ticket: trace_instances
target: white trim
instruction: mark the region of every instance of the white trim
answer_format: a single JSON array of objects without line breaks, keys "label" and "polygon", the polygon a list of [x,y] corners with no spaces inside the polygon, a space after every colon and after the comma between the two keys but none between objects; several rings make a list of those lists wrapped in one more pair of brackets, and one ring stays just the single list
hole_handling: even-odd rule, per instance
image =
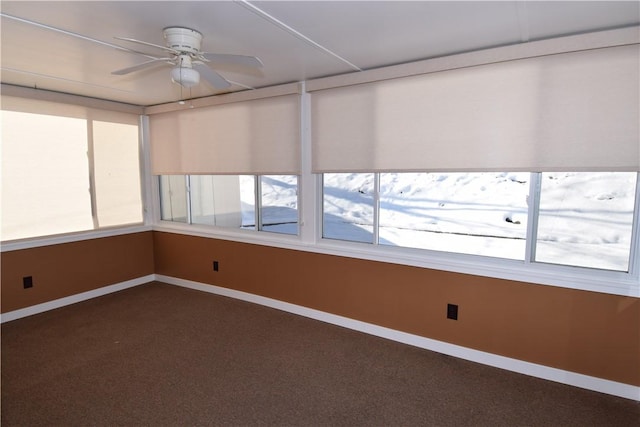
[{"label": "white trim", "polygon": [[139,115],[143,113],[144,109],[142,106],[101,99],[87,97],[83,96],[51,91],[44,89],[39,89],[2,83],[0,89],[3,96],[9,96],[74,105],[105,110]]},{"label": "white trim", "polygon": [[241,91],[192,99],[190,100],[189,105],[183,105],[173,102],[145,107],[144,112],[145,115],[151,115],[197,108],[208,107],[232,103],[263,99],[296,94],[300,94],[300,87],[298,83],[288,83],[276,86],[272,86],[256,89]]},{"label": "white trim", "polygon": [[5,252],[60,244],[94,239],[150,231],[154,228],[150,225],[141,225],[124,226],[120,226],[112,228],[108,228],[49,236],[15,240],[2,242],[0,246],[0,252]]},{"label": "white trim", "polygon": [[145,276],[92,290],[50,301],[21,309],[8,312],[0,315],[0,323],[4,323],[66,306],[101,296],[151,282],[156,280],[155,274],[151,274]]},{"label": "white trim", "polygon": [[[318,188],[316,176],[306,173],[302,173],[298,179],[299,223],[300,237],[301,241],[307,244],[314,244],[318,234],[316,228],[319,221],[317,205],[317,196],[316,192]],[[302,171],[307,171],[311,170],[312,158],[311,150],[310,115],[310,97],[305,88],[305,83],[301,82],[301,89],[300,111],[301,123],[300,129],[301,153],[301,161]]]},{"label": "white trim", "polygon": [[149,138],[148,131],[149,127],[148,123],[149,117],[142,114],[139,119],[139,151],[141,192],[142,212],[145,225],[152,225],[156,219],[154,215],[154,209],[156,202],[157,188],[153,187],[154,176],[150,173],[151,169],[151,162]]},{"label": "white trim", "polygon": [[640,401],[640,387],[541,365],[472,349],[399,331],[293,304],[244,292],[188,280],[162,275],[156,275],[156,280],[165,283],[228,297],[261,305],[328,323],[417,347],[498,368],[564,384],[634,400]]},{"label": "white trim", "polygon": [[306,90],[310,92],[327,89],[431,73],[509,61],[553,55],[560,53],[574,52],[604,48],[638,44],[640,40],[640,26],[621,28],[567,36],[491,48],[439,57],[395,65],[308,80],[306,82]]},{"label": "white trim", "polygon": [[362,71],[362,69],[341,56],[335,52],[316,42],[267,12],[246,0],[238,0],[238,3],[265,20],[287,32],[291,35],[313,47],[345,64],[354,71]]}]

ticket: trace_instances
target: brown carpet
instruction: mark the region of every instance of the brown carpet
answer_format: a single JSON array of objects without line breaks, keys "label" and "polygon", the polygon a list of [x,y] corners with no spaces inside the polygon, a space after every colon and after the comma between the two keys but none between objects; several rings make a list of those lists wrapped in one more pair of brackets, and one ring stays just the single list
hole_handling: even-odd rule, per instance
[{"label": "brown carpet", "polygon": [[253,425],[294,426],[640,426],[640,404],[634,401],[567,386],[461,360],[245,302],[160,283],[152,283],[1,325],[2,357],[1,426],[116,426]]}]

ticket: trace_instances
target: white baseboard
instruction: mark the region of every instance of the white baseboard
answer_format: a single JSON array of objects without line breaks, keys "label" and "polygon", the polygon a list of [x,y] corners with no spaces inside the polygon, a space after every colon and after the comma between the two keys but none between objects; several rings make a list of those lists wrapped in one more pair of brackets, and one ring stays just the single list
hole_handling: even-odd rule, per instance
[{"label": "white baseboard", "polygon": [[151,282],[155,280],[155,273],[149,275],[92,290],[62,298],[9,312],[0,315],[0,323],[3,323],[29,316],[69,305],[97,297],[129,288]]},{"label": "white baseboard", "polygon": [[472,349],[407,333],[325,312],[269,298],[217,286],[161,275],[155,275],[155,280],[166,283],[233,298],[277,309],[387,339],[452,356],[471,361],[531,376],[629,399],[640,401],[640,387],[554,368]]},{"label": "white baseboard", "polygon": [[5,313],[0,316],[0,324],[108,294],[150,282],[157,281],[237,299],[269,307],[391,340],[471,361],[527,375],[539,378],[634,400],[640,402],[640,387],[545,366],[464,347],[407,333],[285,302],[240,291],[162,275],[153,274],[25,308]]}]

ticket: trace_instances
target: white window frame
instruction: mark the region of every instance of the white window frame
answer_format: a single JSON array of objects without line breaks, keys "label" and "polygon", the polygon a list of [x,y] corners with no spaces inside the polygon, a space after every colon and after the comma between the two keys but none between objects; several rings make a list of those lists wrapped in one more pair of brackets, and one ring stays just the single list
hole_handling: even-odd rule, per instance
[{"label": "white window frame", "polygon": [[[300,208],[297,209],[297,234],[282,233],[264,230],[263,224],[262,185],[262,178],[269,175],[256,175],[240,174],[243,176],[248,176],[252,177],[254,188],[254,229],[248,229],[240,227],[226,227],[211,225],[193,223],[191,202],[192,203],[191,175],[176,175],[184,177],[185,187],[186,211],[186,222],[166,220],[161,218],[162,215],[160,191],[160,176],[154,176],[155,187],[157,194],[157,208],[156,223],[160,223],[172,227],[181,224],[198,229],[202,227],[218,230],[236,230],[245,233],[251,233],[260,232],[290,236],[296,236],[300,234]],[[297,206],[300,205],[300,192],[299,187],[301,178],[297,176],[298,189],[297,194]]]},{"label": "white window frame", "polygon": [[[468,254],[394,246],[380,245],[378,240],[379,232],[379,173],[374,174],[374,238],[373,243],[367,243],[322,237],[324,233],[320,232],[321,245],[327,245],[331,247],[343,246],[350,249],[360,248],[363,253],[387,252],[411,260],[422,253],[425,260],[446,261],[446,266],[434,265],[429,262],[417,265],[427,267],[472,274],[486,275],[485,268],[496,271],[489,277],[505,278],[511,280],[527,280],[514,278],[511,274],[503,275],[502,270],[522,269],[518,272],[530,277],[545,277],[541,284],[556,284],[548,281],[547,277],[568,278],[567,287],[623,295],[638,296],[638,263],[637,258],[639,243],[640,216],[639,212],[640,200],[640,173],[636,173],[636,182],[635,203],[628,268],[628,272],[559,264],[552,264],[535,261],[535,253],[540,194],[541,172],[531,172],[530,177],[530,190],[525,254],[523,260],[515,260]],[[323,183],[321,179],[319,193],[320,219],[323,215]],[[458,266],[470,265],[472,271],[460,270]],[[587,289],[580,286],[582,279],[588,285]],[[612,282],[620,281],[620,286],[612,285]],[[528,279],[539,284],[540,280]],[[416,265],[409,261],[409,265]]]},{"label": "white window frame", "polygon": [[[156,187],[153,186],[150,174],[150,160],[148,146],[148,118],[140,113],[138,121],[138,130],[139,136],[138,140],[142,218],[142,222],[102,227],[72,232],[38,236],[12,240],[2,241],[0,247],[0,252],[7,252],[81,241],[148,231],[152,231],[155,220]],[[7,92],[7,96],[23,96],[27,98],[50,100],[54,102],[74,104],[100,108],[103,103],[98,100],[88,99],[80,96],[61,94],[50,94],[46,92],[38,93],[34,96],[33,91],[26,88],[13,88]],[[94,227],[97,222],[96,211],[95,180],[93,174],[93,160],[90,155],[88,165],[90,176],[90,188],[91,210]],[[88,156],[93,148],[93,140],[92,135],[88,135]],[[114,103],[106,102],[109,106]]]}]

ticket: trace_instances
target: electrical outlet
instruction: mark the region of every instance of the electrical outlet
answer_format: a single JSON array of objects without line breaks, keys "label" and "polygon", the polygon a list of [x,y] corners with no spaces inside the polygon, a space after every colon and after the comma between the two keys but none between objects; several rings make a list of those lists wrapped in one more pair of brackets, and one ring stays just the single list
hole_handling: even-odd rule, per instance
[{"label": "electrical outlet", "polygon": [[447,319],[458,320],[458,305],[452,304],[447,304]]},{"label": "electrical outlet", "polygon": [[219,271],[219,262],[217,261],[213,261],[213,271]]},{"label": "electrical outlet", "polygon": [[34,287],[33,286],[33,280],[32,276],[27,276],[23,277],[23,288],[25,289]]}]

